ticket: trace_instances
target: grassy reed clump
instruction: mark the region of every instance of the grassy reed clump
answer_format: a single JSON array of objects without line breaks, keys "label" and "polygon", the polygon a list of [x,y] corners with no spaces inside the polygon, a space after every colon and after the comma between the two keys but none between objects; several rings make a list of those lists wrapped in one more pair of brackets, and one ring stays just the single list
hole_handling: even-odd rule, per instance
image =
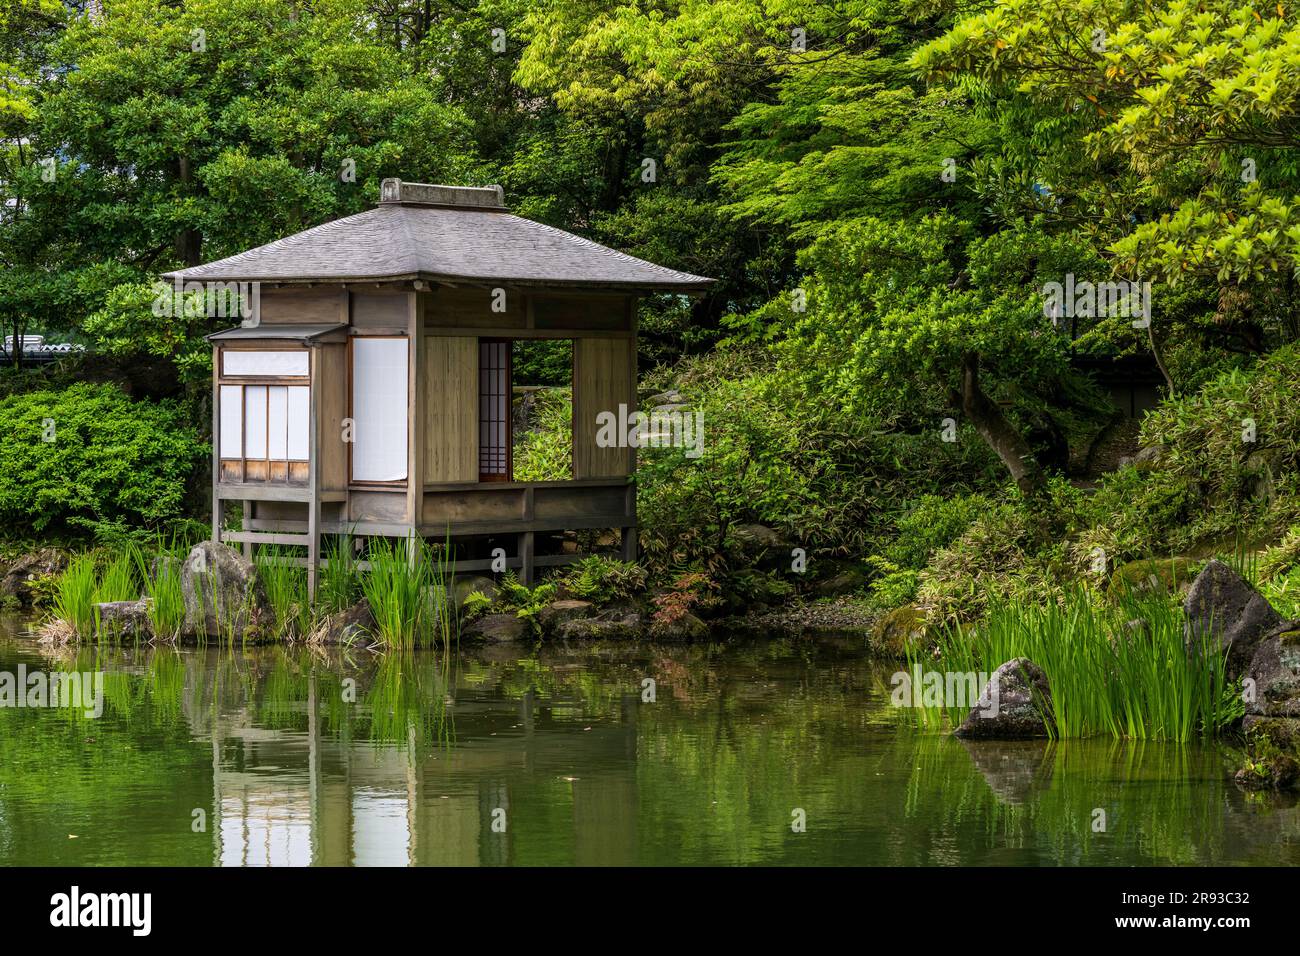
[{"label": "grassy reed clump", "polygon": [[254,562],[259,577],[275,617],[275,638],[281,640],[302,637],[309,633],[313,623],[312,608],[309,594],[307,570],[292,563],[293,554],[277,545],[258,549]]},{"label": "grassy reed clump", "polygon": [[[1188,741],[1197,735],[1213,735],[1241,714],[1241,701],[1225,674],[1226,656],[1208,638],[1189,648],[1184,642],[1183,614],[1162,596],[1121,595],[1112,603],[1102,603],[1082,589],[1066,593],[1060,601],[1038,606],[993,605],[987,617],[976,626],[953,626],[940,634],[940,668],[946,672],[992,671],[1011,658],[1028,657],[1045,671],[1051,686],[1056,725],[1046,728],[1054,737],[1073,738],[1100,735],[1147,740]],[[954,707],[946,715],[955,723],[966,717]]]},{"label": "grassy reed clump", "polygon": [[353,542],[350,535],[342,535],[325,547],[324,560],[320,569],[318,581],[317,606],[318,613],[327,614],[345,610],[353,606],[359,598],[360,592],[359,574],[353,554]]},{"label": "grassy reed clump", "polygon": [[188,551],[188,547],[177,547],[175,540],[169,548],[160,538],[155,555],[151,558],[142,549],[135,549],[134,554],[138,575],[143,584],[144,594],[149,600],[148,613],[152,634],[169,641],[179,635],[185,624],[185,604],[181,581],[181,568]]},{"label": "grassy reed clump", "polygon": [[97,586],[96,562],[93,554],[86,553],[73,557],[57,582],[53,604],[54,616],[71,626],[81,638],[88,637],[96,631],[96,618],[94,608]]},{"label": "grassy reed clump", "polygon": [[99,576],[95,591],[94,602],[99,603],[134,601],[140,597],[140,591],[136,576],[136,555],[138,548],[133,545],[128,545],[108,559]]},{"label": "grassy reed clump", "polygon": [[450,577],[447,567],[440,554],[421,541],[414,543],[414,560],[408,550],[409,543],[380,538],[370,540],[368,555],[369,566],[361,578],[361,588],[376,622],[379,640],[390,647],[407,648],[431,644],[449,648],[453,636],[454,620],[446,595]]}]

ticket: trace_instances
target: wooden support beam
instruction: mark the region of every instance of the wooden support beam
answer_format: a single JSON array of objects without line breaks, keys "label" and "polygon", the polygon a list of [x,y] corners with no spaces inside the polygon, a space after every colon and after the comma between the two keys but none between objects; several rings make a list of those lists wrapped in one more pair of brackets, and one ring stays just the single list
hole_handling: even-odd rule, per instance
[{"label": "wooden support beam", "polygon": [[308,421],[308,483],[309,491],[307,528],[308,540],[307,569],[309,602],[313,607],[316,601],[320,555],[321,483],[320,455],[321,449],[320,399],[322,354],[319,346],[314,346],[309,350],[310,372]]},{"label": "wooden support beam", "polygon": [[535,559],[534,553],[535,543],[535,536],[533,531],[527,531],[519,534],[520,582],[529,587],[533,586]]},{"label": "wooden support beam", "polygon": [[310,535],[301,533],[283,533],[252,531],[222,531],[221,536],[221,541],[231,543],[241,543],[246,547],[252,544],[273,545],[287,545],[308,547]]},{"label": "wooden support beam", "polygon": [[[251,530],[251,524],[253,516],[253,502],[249,500],[244,500],[242,504],[243,519],[241,525],[241,530],[246,531]],[[254,555],[252,549],[253,545],[251,540],[244,537],[242,550],[244,558],[252,562]]]}]

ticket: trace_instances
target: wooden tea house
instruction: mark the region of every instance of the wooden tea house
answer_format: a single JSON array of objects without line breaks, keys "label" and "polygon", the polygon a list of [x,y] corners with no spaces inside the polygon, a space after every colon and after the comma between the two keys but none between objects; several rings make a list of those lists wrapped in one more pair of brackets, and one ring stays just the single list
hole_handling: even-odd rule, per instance
[{"label": "wooden tea house", "polygon": [[[572,555],[538,553],[537,541],[563,531],[619,528],[625,557],[636,554],[635,448],[598,438],[597,415],[637,408],[636,300],[645,293],[697,293],[713,280],[669,269],[508,213],[499,187],[473,188],[418,184],[388,179],[377,208],[315,227],[222,260],[167,274],[185,292],[239,289],[246,303],[239,326],[213,335],[213,536],[251,551],[254,545],[303,545],[313,594],[324,534],[458,541],[457,571],[490,569],[497,546],[526,583],[538,566],[564,563]],[[512,459],[512,345],[538,339],[571,340],[572,462],[569,480],[515,481]],[[225,530],[226,508],[242,507],[242,530]]]}]

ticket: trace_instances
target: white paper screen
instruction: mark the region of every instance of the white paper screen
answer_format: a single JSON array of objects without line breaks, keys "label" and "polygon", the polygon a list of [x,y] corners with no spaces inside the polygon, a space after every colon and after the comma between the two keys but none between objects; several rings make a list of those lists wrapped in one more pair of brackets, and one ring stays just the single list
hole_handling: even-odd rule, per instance
[{"label": "white paper screen", "polygon": [[242,458],[242,386],[222,386],[220,390],[220,458]]},{"label": "white paper screen", "polygon": [[268,389],[268,459],[280,461],[287,459],[288,438],[287,433],[287,389],[282,386],[273,386]]},{"label": "white paper screen", "polygon": [[266,459],[267,441],[267,386],[248,386],[245,390],[245,457],[253,459]]},{"label": "white paper screen", "polygon": [[288,388],[288,433],[287,440],[289,460],[302,461],[308,460],[309,429],[309,389],[304,386],[293,386]]},{"label": "white paper screen", "polygon": [[237,350],[227,350],[222,353],[223,358],[222,373],[228,376],[307,376],[309,372],[309,359],[307,350],[265,351]]},{"label": "white paper screen", "polygon": [[398,481],[407,479],[408,342],[405,338],[358,337],[353,340],[352,416],[354,421],[354,442],[352,452],[352,479],[359,481]]}]

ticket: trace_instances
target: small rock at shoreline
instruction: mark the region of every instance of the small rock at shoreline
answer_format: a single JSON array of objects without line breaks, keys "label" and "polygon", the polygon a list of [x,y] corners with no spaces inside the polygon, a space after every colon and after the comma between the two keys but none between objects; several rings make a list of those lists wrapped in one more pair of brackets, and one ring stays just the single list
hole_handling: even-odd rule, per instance
[{"label": "small rock at shoreline", "polygon": [[1052,720],[1053,708],[1049,682],[1042,668],[1023,656],[1004,663],[992,674],[966,719],[954,732],[955,736],[968,739],[1016,739],[1048,736],[1048,721]]}]

